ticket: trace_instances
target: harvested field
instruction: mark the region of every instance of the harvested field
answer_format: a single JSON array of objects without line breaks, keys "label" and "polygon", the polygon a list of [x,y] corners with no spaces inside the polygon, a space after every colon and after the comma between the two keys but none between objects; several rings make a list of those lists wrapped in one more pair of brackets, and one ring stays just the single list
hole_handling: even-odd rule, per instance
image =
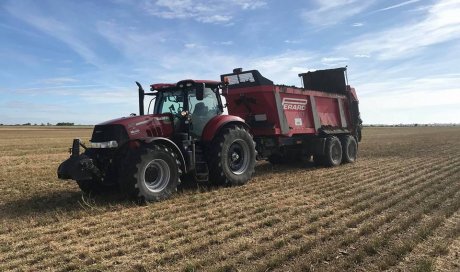
[{"label": "harvested field", "polygon": [[200,186],[189,186],[167,201],[141,206],[122,200],[117,196],[83,197],[76,184],[57,180],[56,173],[57,165],[68,156],[67,151],[74,137],[89,139],[91,128],[0,128],[0,271],[11,270],[40,271],[44,270],[193,271],[373,271],[384,270],[407,271],[449,271],[460,270],[460,127],[415,127],[411,128],[366,128],[357,163],[333,168],[318,168],[308,163],[286,166],[273,166],[265,162],[259,162],[256,168],[256,175],[247,186],[231,188],[211,188]]}]

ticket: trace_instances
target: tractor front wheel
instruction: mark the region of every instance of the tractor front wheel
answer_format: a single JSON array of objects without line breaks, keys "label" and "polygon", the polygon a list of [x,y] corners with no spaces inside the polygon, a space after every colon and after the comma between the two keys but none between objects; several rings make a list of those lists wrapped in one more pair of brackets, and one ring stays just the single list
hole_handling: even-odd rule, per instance
[{"label": "tractor front wheel", "polygon": [[250,134],[243,128],[237,126],[233,126],[224,129],[214,140],[210,149],[208,160],[210,168],[210,181],[215,184],[222,185],[228,185],[233,186],[246,184],[253,175],[256,161],[256,155],[255,144]]},{"label": "tractor front wheel", "polygon": [[161,145],[155,145],[151,147],[142,147],[137,150],[131,152],[125,161],[125,165],[123,170],[124,176],[120,182],[121,189],[130,197],[145,201],[158,201],[168,199],[171,195],[177,191],[177,187],[180,182],[179,178],[181,173],[180,167],[180,163],[177,159],[173,151],[166,147]]}]

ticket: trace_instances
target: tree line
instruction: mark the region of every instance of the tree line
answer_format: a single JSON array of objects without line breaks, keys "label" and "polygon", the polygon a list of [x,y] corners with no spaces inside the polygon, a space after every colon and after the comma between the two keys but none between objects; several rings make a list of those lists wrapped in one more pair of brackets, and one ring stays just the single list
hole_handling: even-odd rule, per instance
[{"label": "tree line", "polygon": [[[47,123],[43,123],[39,124],[35,123],[33,124],[31,123],[15,124],[11,126],[74,126],[75,124],[71,122],[60,122],[55,124]],[[4,124],[0,123],[0,126],[4,126]]]}]

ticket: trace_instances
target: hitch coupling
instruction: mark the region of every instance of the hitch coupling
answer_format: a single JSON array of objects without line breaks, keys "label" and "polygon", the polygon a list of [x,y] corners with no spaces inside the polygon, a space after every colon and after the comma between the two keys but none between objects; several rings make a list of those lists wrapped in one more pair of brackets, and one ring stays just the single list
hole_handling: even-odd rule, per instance
[{"label": "hitch coupling", "polygon": [[87,150],[86,146],[78,139],[74,139],[72,146],[69,150],[70,154],[70,158],[64,161],[58,168],[57,174],[59,179],[87,180],[95,178],[101,178],[102,176],[101,172],[94,164],[93,160],[85,154],[80,154],[80,146]]}]

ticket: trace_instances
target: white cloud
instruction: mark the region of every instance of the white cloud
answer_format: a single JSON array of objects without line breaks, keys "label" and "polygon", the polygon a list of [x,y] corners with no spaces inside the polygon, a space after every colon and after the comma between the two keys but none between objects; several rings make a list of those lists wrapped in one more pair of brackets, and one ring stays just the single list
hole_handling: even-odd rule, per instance
[{"label": "white cloud", "polygon": [[355,55],[372,55],[377,57],[378,59],[383,60],[403,58],[414,55],[422,51],[426,47],[460,38],[460,3],[456,0],[444,0],[436,3],[428,10],[425,17],[416,22],[411,22],[386,30],[375,33],[363,35],[358,37],[346,45],[339,48],[339,51],[345,51],[350,52]]},{"label": "white cloud", "polygon": [[286,39],[288,40],[284,40],[284,43],[291,44],[297,44],[301,42],[300,40],[292,40]]},{"label": "white cloud", "polygon": [[23,21],[46,34],[59,40],[65,44],[83,58],[87,62],[99,67],[102,62],[96,53],[92,49],[89,43],[84,41],[78,31],[63,22],[59,20],[43,14],[35,7],[33,3],[28,3],[26,6],[23,2],[15,1],[10,3],[6,7],[9,13],[18,19]]},{"label": "white cloud", "polygon": [[[139,31],[139,29],[128,27],[125,25],[121,25],[117,23],[104,21],[100,21],[96,25],[97,32],[119,50],[129,59],[142,57],[151,59],[152,55],[165,53],[162,49],[162,44],[168,41],[168,39],[174,34],[164,31]],[[148,45],[149,50],[146,50],[146,45]]]},{"label": "white cloud", "polygon": [[421,1],[419,0],[409,0],[404,2],[403,2],[393,5],[383,8],[376,10],[370,13],[382,12],[380,11],[385,11],[401,7],[412,4],[419,2]]},{"label": "white cloud", "polygon": [[360,108],[365,123],[385,123],[389,124],[408,123],[458,123],[458,116],[460,116],[460,86],[460,75],[438,75],[422,79],[404,78],[393,78],[391,82],[363,84],[359,87],[358,94],[360,98]]},{"label": "white cloud", "polygon": [[257,69],[266,77],[272,80],[277,84],[294,85],[300,85],[300,80],[297,73],[308,72],[307,66],[317,68],[320,66],[318,63],[319,56],[314,53],[301,50],[295,51],[287,51],[283,53],[259,58],[254,58],[248,61],[246,69]]},{"label": "white cloud", "polygon": [[211,15],[197,18],[198,21],[204,23],[224,23],[229,21],[233,18],[231,16],[225,15],[221,15],[217,14],[215,15]]},{"label": "white cloud", "polygon": [[264,1],[258,0],[233,0],[233,2],[240,6],[242,9],[247,10],[252,10],[264,7],[268,4]]},{"label": "white cloud", "polygon": [[372,5],[376,1],[372,0],[365,1],[353,0],[333,0],[327,1],[319,0],[315,0],[316,9],[303,11],[301,16],[308,22],[315,25],[324,26],[334,25],[341,22],[362,12]]},{"label": "white cloud", "polygon": [[351,26],[356,27],[361,27],[365,24],[358,22],[360,23],[355,23]]},{"label": "white cloud", "polygon": [[234,44],[234,42],[232,41],[223,41],[219,43],[219,44],[227,46],[230,46]]},{"label": "white cloud", "polygon": [[349,60],[348,58],[344,57],[323,57],[321,60],[322,64],[326,66],[332,67],[345,66]]},{"label": "white cloud", "polygon": [[54,78],[49,78],[41,80],[40,83],[52,85],[60,85],[64,84],[73,83],[78,81],[77,79],[70,77],[56,77]]},{"label": "white cloud", "polygon": [[254,10],[266,6],[266,2],[261,0],[251,1],[247,0],[225,1],[218,1],[202,0],[198,1],[186,0],[155,0],[157,1],[147,0],[144,5],[144,9],[151,14],[158,17],[166,19],[192,19],[204,23],[211,23],[218,24],[227,23],[231,21],[235,13],[239,10]]},{"label": "white cloud", "polygon": [[188,43],[184,45],[186,48],[196,48],[200,46],[194,43]]}]

